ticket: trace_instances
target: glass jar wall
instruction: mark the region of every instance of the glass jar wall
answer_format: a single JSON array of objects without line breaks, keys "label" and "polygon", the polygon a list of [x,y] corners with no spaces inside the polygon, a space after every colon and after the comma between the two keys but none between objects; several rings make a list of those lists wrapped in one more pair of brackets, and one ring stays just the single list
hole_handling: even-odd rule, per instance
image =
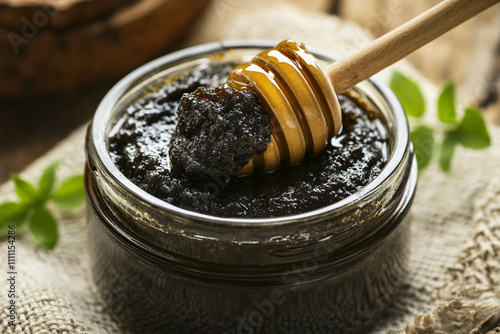
[{"label": "glass jar wall", "polygon": [[[262,49],[273,47],[275,42],[236,41],[203,45],[180,51],[158,59],[136,70],[117,84],[102,101],[89,128],[87,140],[87,165],[85,181],[88,198],[90,243],[95,281],[109,309],[124,328],[135,333],[352,333],[366,330],[397,296],[398,285],[405,279],[410,218],[408,214],[416,186],[416,171],[406,118],[400,104],[389,89],[375,80],[367,80],[349,91],[350,95],[361,99],[371,111],[379,113],[384,120],[389,138],[388,162],[380,174],[361,190],[343,200],[319,209],[295,215],[269,218],[221,218],[178,208],[146,193],[125,177],[112,162],[108,148],[108,139],[111,130],[128,105],[152,88],[201,64],[247,61]],[[325,63],[333,61],[331,56],[319,51],[313,51],[318,60]]]}]

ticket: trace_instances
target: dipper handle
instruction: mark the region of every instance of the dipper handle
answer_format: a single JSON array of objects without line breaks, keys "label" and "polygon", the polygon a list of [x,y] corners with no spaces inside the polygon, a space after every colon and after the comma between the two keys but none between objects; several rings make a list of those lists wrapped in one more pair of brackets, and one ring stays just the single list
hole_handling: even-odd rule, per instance
[{"label": "dipper handle", "polygon": [[339,94],[368,78],[394,63],[460,24],[499,2],[500,0],[444,0],[432,8],[374,41],[365,48],[350,56],[333,63],[326,68],[325,72],[332,82],[335,92]]}]

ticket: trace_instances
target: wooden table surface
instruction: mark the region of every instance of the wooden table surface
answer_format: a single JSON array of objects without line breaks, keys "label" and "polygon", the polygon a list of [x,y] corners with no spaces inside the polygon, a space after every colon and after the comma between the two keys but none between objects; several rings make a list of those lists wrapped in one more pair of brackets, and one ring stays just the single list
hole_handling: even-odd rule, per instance
[{"label": "wooden table surface", "polygon": [[[441,84],[452,76],[458,82],[459,103],[479,105],[484,108],[488,120],[500,125],[500,103],[498,98],[500,87],[500,4],[443,36],[410,56],[408,58],[419,70],[437,84]],[[7,180],[11,172],[19,172],[32,161],[43,154],[72,131],[90,120],[99,102],[116,80],[89,86],[69,94],[54,95],[28,98],[14,99],[4,98],[0,99],[0,183]],[[399,25],[438,2],[434,0],[413,1],[407,0],[376,0],[367,2],[362,0],[317,0],[309,2],[293,0],[296,5],[337,14],[343,17],[357,22],[377,37]],[[265,6],[266,1],[257,1],[255,5]]]}]

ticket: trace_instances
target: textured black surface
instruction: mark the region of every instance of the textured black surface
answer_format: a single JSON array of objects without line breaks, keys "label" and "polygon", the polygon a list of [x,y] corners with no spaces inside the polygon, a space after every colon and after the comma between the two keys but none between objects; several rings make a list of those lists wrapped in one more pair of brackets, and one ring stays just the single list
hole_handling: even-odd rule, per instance
[{"label": "textured black surface", "polygon": [[239,172],[250,160],[253,155],[264,151],[271,138],[272,128],[269,118],[258,97],[248,91],[238,91],[225,85],[217,88],[210,88],[200,87],[195,92],[184,94],[177,109],[177,126],[172,135],[170,146],[170,157],[173,167],[183,173],[192,180],[201,182],[226,173],[236,176]]},{"label": "textured black surface", "polygon": [[153,195],[177,206],[195,211],[223,217],[265,217],[289,215],[308,211],[334,203],[358,191],[378,175],[386,162],[387,141],[381,121],[364,111],[356,102],[340,94],[339,99],[343,114],[343,127],[341,133],[329,142],[319,156],[308,157],[300,164],[291,168],[284,167],[270,174],[257,173],[244,177],[231,177],[230,173],[222,172],[203,181],[190,179],[172,168],[169,155],[169,143],[177,122],[176,110],[182,94],[193,91],[200,86],[213,87],[223,85],[232,65],[197,70],[161,88],[130,107],[110,139],[110,150],[113,159],[124,175],[141,188]]}]

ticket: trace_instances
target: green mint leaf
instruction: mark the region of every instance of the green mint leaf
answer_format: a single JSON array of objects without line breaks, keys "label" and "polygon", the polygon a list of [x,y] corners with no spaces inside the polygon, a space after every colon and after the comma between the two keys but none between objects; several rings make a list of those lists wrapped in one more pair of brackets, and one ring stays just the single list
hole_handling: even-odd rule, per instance
[{"label": "green mint leaf", "polygon": [[39,185],[39,191],[41,196],[45,198],[47,198],[51,195],[55,181],[56,177],[56,171],[59,165],[59,161],[55,161],[46,168],[43,172],[41,178],[40,176]]},{"label": "green mint leaf", "polygon": [[29,208],[21,203],[13,202],[8,201],[0,204],[0,234],[5,234],[9,229],[9,225],[16,225],[16,228],[20,227],[24,222],[28,214]]},{"label": "green mint leaf", "polygon": [[447,172],[451,169],[451,163],[453,155],[454,155],[455,147],[458,142],[457,137],[455,132],[451,132],[446,135],[441,145],[439,160],[439,165],[442,171]]},{"label": "green mint leaf", "polygon": [[10,177],[15,184],[15,190],[18,196],[22,203],[27,204],[32,204],[36,202],[39,198],[39,194],[33,185],[16,174],[14,174]]},{"label": "green mint leaf", "polygon": [[29,230],[37,243],[48,249],[53,249],[57,243],[58,239],[58,229],[57,222],[51,212],[44,206],[38,206],[35,210],[30,220]]},{"label": "green mint leaf", "polygon": [[443,87],[438,99],[438,107],[437,109],[438,113],[438,117],[441,122],[449,124],[455,124],[457,121],[456,109],[455,100],[455,84],[453,80],[449,80]]},{"label": "green mint leaf", "polygon": [[85,193],[84,188],[83,175],[75,175],[64,180],[60,186],[54,192],[52,198],[54,202],[58,205],[63,208],[72,208],[80,205],[85,202]]},{"label": "green mint leaf", "polygon": [[414,117],[422,117],[425,111],[425,101],[422,93],[417,83],[404,75],[398,71],[394,71],[391,78],[390,83],[390,87],[395,94],[399,100],[403,108],[408,115]]},{"label": "green mint leaf", "polygon": [[491,139],[488,131],[486,125],[485,121],[479,109],[475,107],[466,107],[464,115],[459,125],[455,131],[454,131],[461,145],[467,148],[476,149],[482,149],[488,147],[491,143]]},{"label": "green mint leaf", "polygon": [[418,169],[421,170],[428,166],[432,158],[435,142],[432,129],[424,125],[422,125],[415,128],[411,133],[411,139],[414,146],[414,150],[417,162]]}]

